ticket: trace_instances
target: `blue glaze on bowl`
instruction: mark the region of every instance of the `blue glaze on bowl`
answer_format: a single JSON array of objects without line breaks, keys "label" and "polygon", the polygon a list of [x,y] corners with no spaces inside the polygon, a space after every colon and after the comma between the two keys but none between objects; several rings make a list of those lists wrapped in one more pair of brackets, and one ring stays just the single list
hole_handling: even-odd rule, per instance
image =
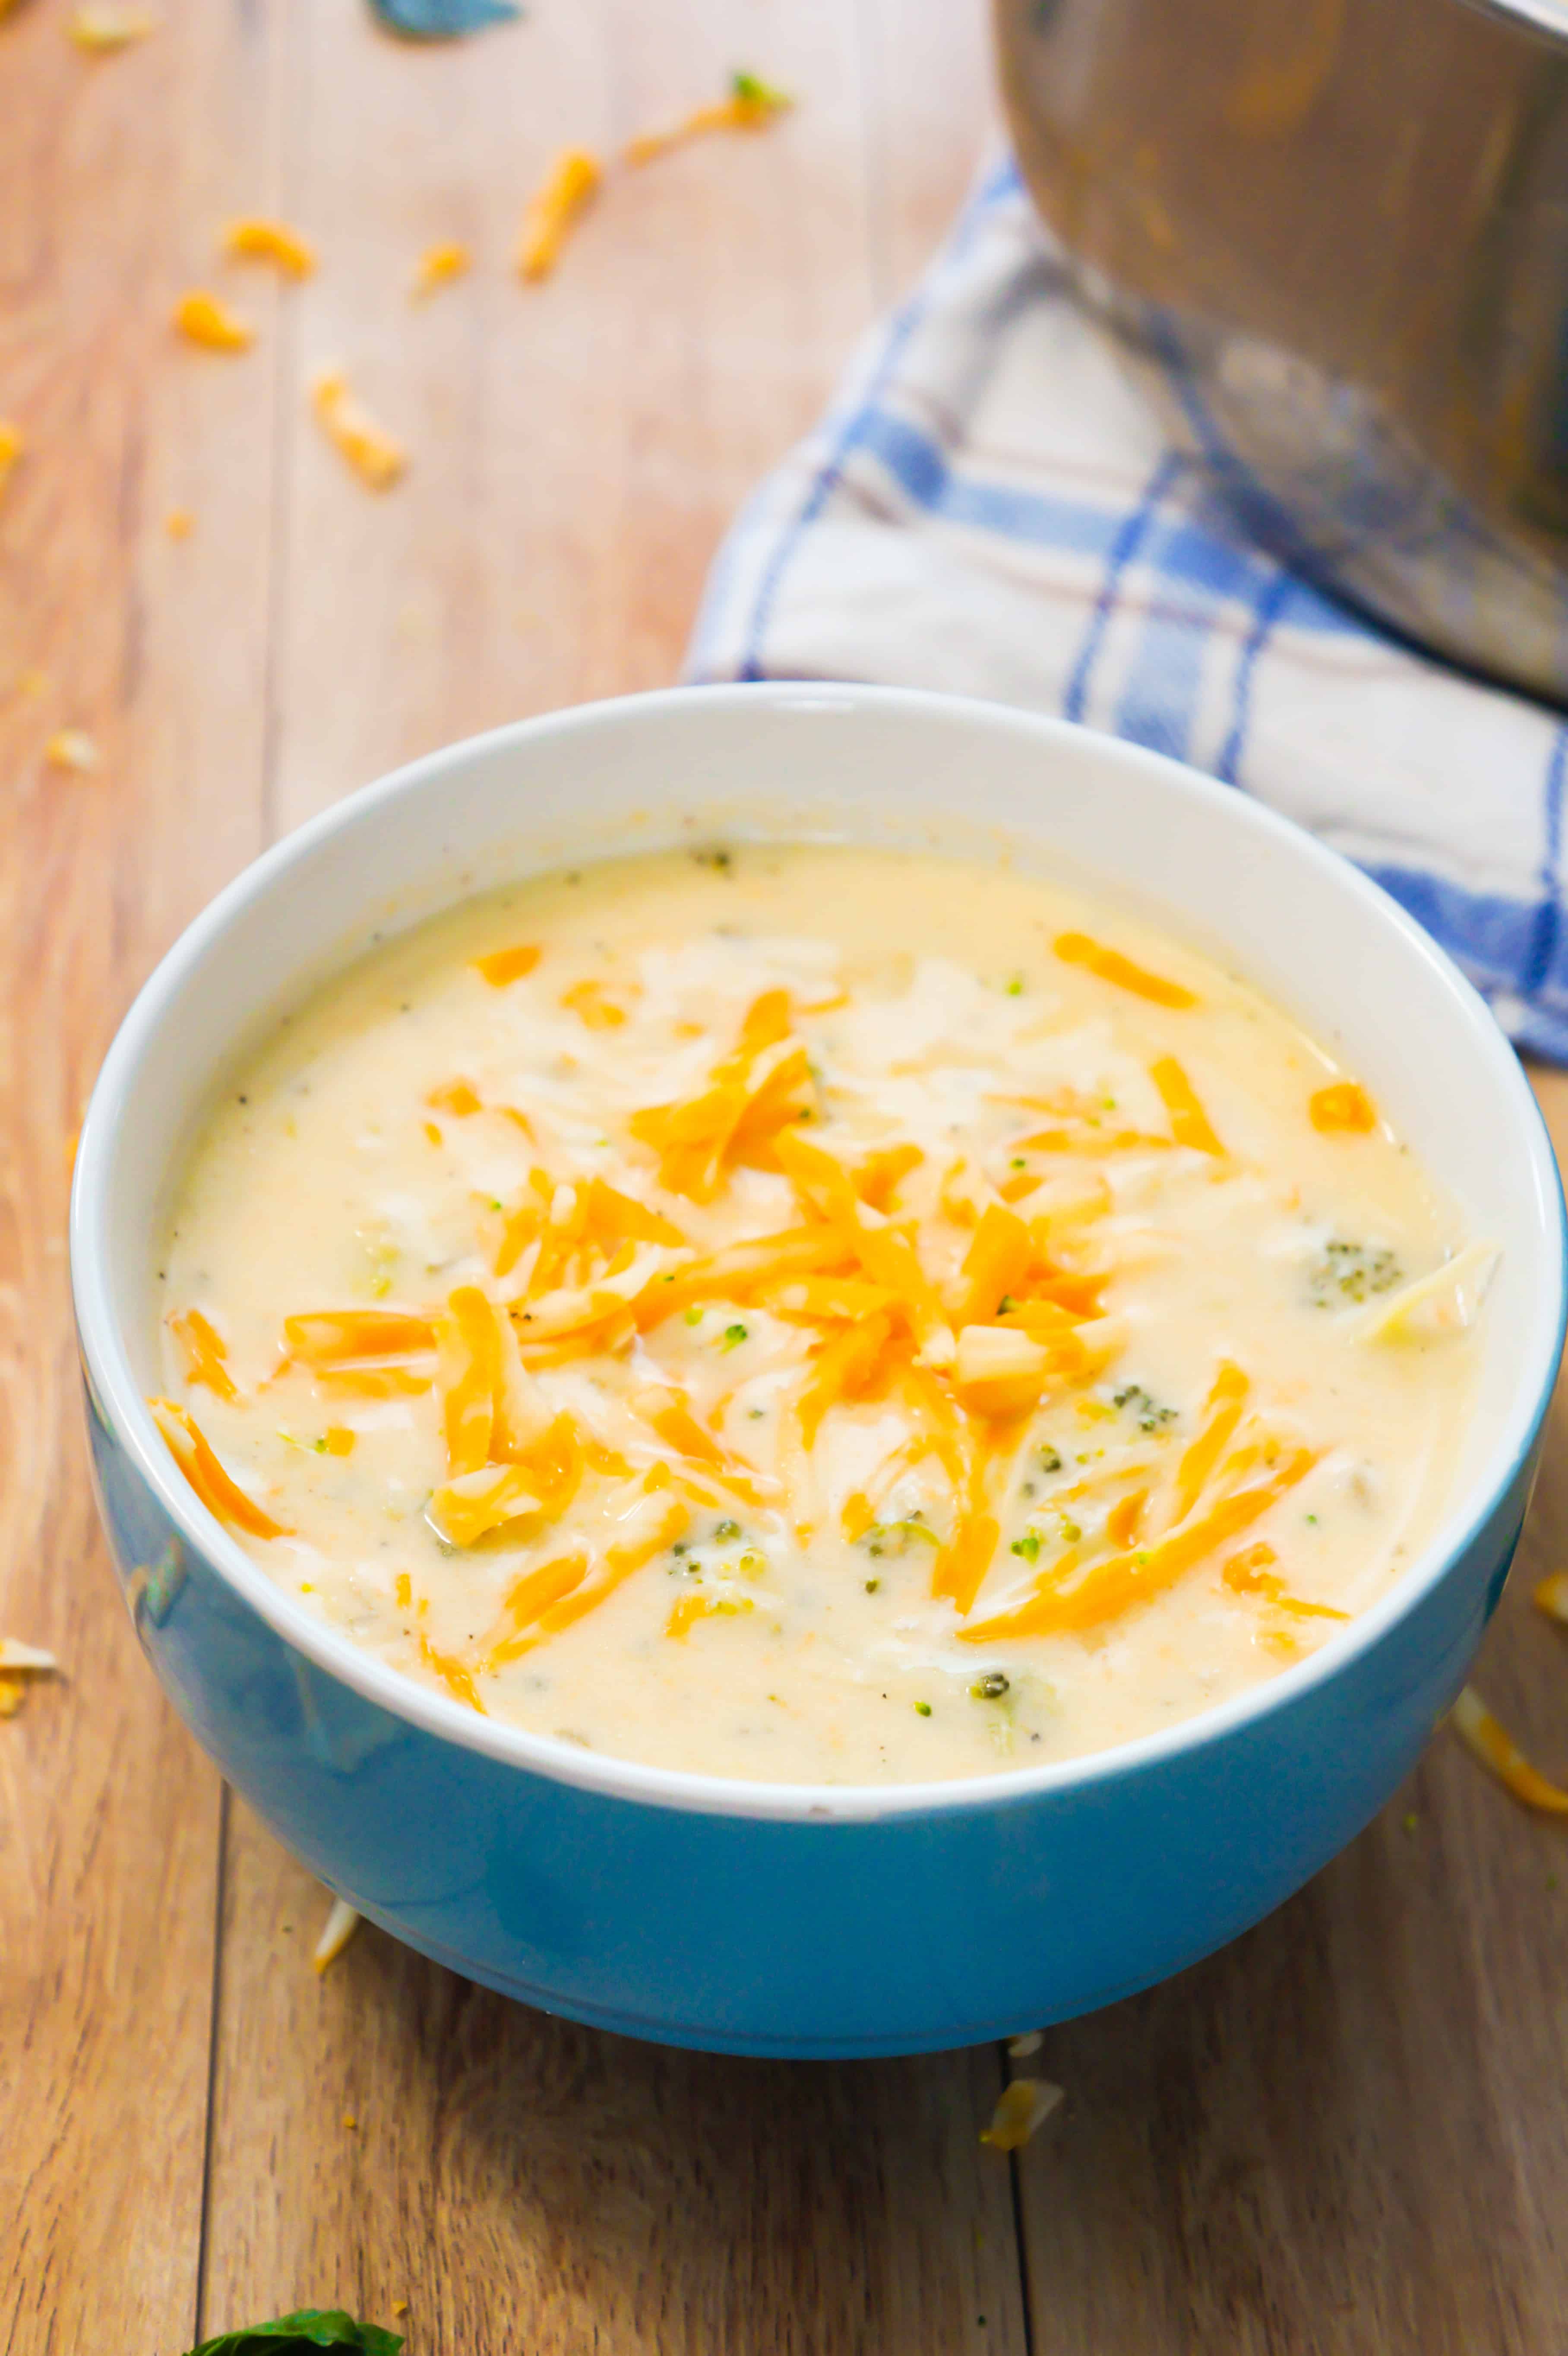
[{"label": "blue glaze on bowl", "polygon": [[[91,1417],[99,1494],[142,1643],[165,1688],[205,1749],[284,1844],[364,1914],[435,1959],[539,2007],[624,2033],[710,2050],[790,2056],[892,2054],[981,2040],[1080,2012],[1153,1983],[1232,1937],[1290,1895],[1362,1827],[1413,1764],[1462,1682],[1517,1541],[1534,1464],[1526,1462],[1446,1580],[1345,1672],[1218,1740],[1061,1788],[856,1822],[770,1821],[671,1809],[562,1784],[445,1741],[368,1702],[283,1641],[175,1526],[103,1420]],[[137,1574],[174,1548],[186,1574],[162,1617],[146,1610]]]},{"label": "blue glaze on bowl", "polygon": [[[155,1190],[120,1234],[121,1196],[143,1184],[131,1152],[172,1153],[148,1076],[180,1017],[171,983],[155,977],[140,1042],[133,1017],[84,1141],[72,1235],[96,1484],[126,1598],[152,1667],[204,1749],[285,1844],[368,1917],[434,1958],[528,2003],[611,2029],[684,2045],[774,2056],[887,2055],[981,2040],[1082,2012],[1156,1981],[1224,1943],[1283,1901],[1361,1829],[1410,1768],[1460,1686],[1507,1574],[1528,1501],[1563,1328],[1562,1192],[1521,1105],[1519,1137],[1540,1183],[1531,1280],[1543,1290],[1498,1448],[1436,1558],[1310,1659],[1204,1718],[1099,1759],[920,1789],[754,1787],[637,1768],[484,1721],[371,1662],[272,1585],[185,1490],[142,1408],[131,1365],[137,1282],[122,1263],[149,1232]],[[230,894],[183,950],[193,976],[244,909]],[[935,727],[933,699],[876,697]],[[1085,757],[1117,774],[1125,748],[1097,748]],[[306,857],[336,855],[331,820]],[[234,888],[266,903],[266,877]]]}]

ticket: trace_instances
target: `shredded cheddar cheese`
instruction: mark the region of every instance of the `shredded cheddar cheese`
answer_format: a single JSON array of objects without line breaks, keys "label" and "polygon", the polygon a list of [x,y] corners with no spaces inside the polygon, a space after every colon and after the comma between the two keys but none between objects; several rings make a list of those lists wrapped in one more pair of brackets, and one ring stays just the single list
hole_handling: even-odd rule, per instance
[{"label": "shredded cheddar cheese", "polygon": [[59,1664],[53,1655],[13,1639],[0,1638],[0,1719],[15,1717],[25,1702],[33,1677],[58,1675]]},{"label": "shredded cheddar cheese", "polygon": [[603,173],[597,158],[583,149],[569,149],[559,155],[545,182],[527,207],[519,237],[517,267],[526,282],[538,282],[551,274],[571,230],[599,189]]},{"label": "shredded cheddar cheese", "polygon": [[453,241],[432,244],[421,254],[411,287],[411,298],[419,300],[465,274],[471,267],[471,252],[465,245]]},{"label": "shredded cheddar cheese", "polygon": [[253,325],[208,290],[192,289],[180,297],[173,315],[173,326],[187,340],[203,348],[228,354],[240,354],[249,349],[256,339]]},{"label": "shredded cheddar cheese", "polygon": [[0,495],[4,494],[8,482],[25,450],[26,444],[20,428],[12,423],[0,418]]},{"label": "shredded cheddar cheese", "polygon": [[738,73],[732,78],[731,96],[722,102],[698,108],[673,125],[633,138],[624,150],[624,160],[629,167],[639,168],[685,145],[716,132],[738,131],[746,132],[760,130],[793,106],[794,99],[749,74]]},{"label": "shredded cheddar cheese", "polygon": [[394,486],[408,467],[407,453],[351,391],[343,371],[330,369],[318,374],[311,386],[311,408],[326,434],[357,474],[371,488],[381,492]]},{"label": "shredded cheddar cheese", "polygon": [[537,947],[520,946],[489,953],[474,959],[475,968],[492,987],[502,988],[530,974],[539,963],[540,952]]},{"label": "shredded cheddar cheese", "polygon": [[1532,1600],[1536,1607],[1547,1615],[1563,1624],[1568,1625],[1568,1572],[1556,1572],[1541,1580],[1533,1590]]},{"label": "shredded cheddar cheese", "polygon": [[[220,1152],[166,1241],[164,1431],[196,1488],[281,1583],[451,1703],[587,1747],[757,1772],[902,1777],[979,1772],[1092,1748],[1094,1712],[1138,1730],[1238,1690],[1327,1641],[1426,1526],[1419,1478],[1391,1452],[1403,1400],[1434,1464],[1462,1404],[1462,1355],[1410,1352],[1395,1387],[1360,1330],[1438,1267],[1465,1290],[1460,1229],[1381,1124],[1346,1153],[1306,1135],[1299,1035],[1227,974],[1115,917],[1001,877],[955,888],[937,861],[891,948],[873,948],[886,882],[857,854],[705,843],[519,884],[380,948],[282,1035],[215,1117]],[[655,922],[635,880],[651,869],[679,914]],[[961,954],[951,952],[947,900],[974,889]],[[1364,1193],[1371,1240],[1344,1241]]]},{"label": "shredded cheddar cheese", "polygon": [[115,4],[117,0],[87,0],[87,4],[77,6],[66,19],[66,36],[78,48],[93,55],[109,55],[146,38],[157,28],[158,19],[146,8]]},{"label": "shredded cheddar cheese", "polygon": [[1014,2079],[999,2098],[990,2125],[980,2133],[979,2142],[1007,2155],[1024,2147],[1063,2099],[1062,2088],[1036,2078]]},{"label": "shredded cheddar cheese", "polygon": [[1313,1093],[1308,1101],[1308,1113],[1312,1127],[1322,1134],[1371,1134],[1377,1127],[1377,1114],[1370,1096],[1356,1083],[1341,1082],[1329,1085]]},{"label": "shredded cheddar cheese", "polygon": [[164,527],[166,536],[175,541],[181,541],[189,537],[195,529],[196,519],[192,511],[185,508],[177,507],[169,510],[165,516]]},{"label": "shredded cheddar cheese", "polygon": [[55,732],[48,740],[44,748],[46,759],[51,766],[83,776],[95,772],[101,765],[101,755],[94,740],[83,731],[72,728]]},{"label": "shredded cheddar cheese", "polygon": [[1119,952],[1075,931],[1061,934],[1054,943],[1055,954],[1065,962],[1079,965],[1118,988],[1169,1009],[1189,1009],[1198,1003],[1196,994],[1185,987],[1150,972]]},{"label": "shredded cheddar cheese", "polygon": [[1471,1752],[1518,1800],[1545,1813],[1568,1814],[1568,1793],[1550,1782],[1533,1767],[1470,1687],[1466,1687],[1454,1705],[1450,1722]]},{"label": "shredded cheddar cheese", "polygon": [[261,217],[245,217],[228,223],[222,237],[222,250],[229,258],[257,260],[273,264],[287,276],[301,280],[314,273],[316,263],[315,251],[306,237],[282,221]]},{"label": "shredded cheddar cheese", "polygon": [[318,1976],[323,1976],[347,1946],[360,1924],[361,1916],[342,1898],[334,1898],[324,1927],[312,1953],[312,1965]]}]

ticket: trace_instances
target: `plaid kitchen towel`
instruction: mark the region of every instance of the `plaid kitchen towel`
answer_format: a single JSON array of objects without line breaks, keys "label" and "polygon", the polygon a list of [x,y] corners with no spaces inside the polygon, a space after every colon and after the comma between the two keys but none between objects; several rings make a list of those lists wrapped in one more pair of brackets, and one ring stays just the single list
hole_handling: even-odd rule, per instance
[{"label": "plaid kitchen towel", "polygon": [[1083,310],[1009,162],[987,173],[927,274],[900,310],[869,337],[827,417],[752,497],[717,558],[687,661],[688,679],[840,678],[949,690],[1063,714],[1193,764],[1271,804],[1350,857],[1388,889],[1455,955],[1519,1044],[1568,1062],[1568,925],[1563,924],[1562,834],[1568,726],[1547,708],[1428,659],[1334,601],[1253,544],[1194,464],[1170,449]]}]

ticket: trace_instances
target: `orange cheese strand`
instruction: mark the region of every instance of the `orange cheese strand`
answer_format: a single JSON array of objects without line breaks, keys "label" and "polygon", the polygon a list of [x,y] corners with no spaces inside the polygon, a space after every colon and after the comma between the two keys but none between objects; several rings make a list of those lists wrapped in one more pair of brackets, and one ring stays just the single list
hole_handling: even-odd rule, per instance
[{"label": "orange cheese strand", "polygon": [[431,1518],[450,1544],[464,1549],[494,1530],[539,1510],[539,1498],[526,1471],[518,1465],[487,1463],[475,1472],[459,1475],[432,1493],[429,1508]]},{"label": "orange cheese strand", "polygon": [[325,1454],[342,1459],[353,1452],[357,1435],[352,1429],[340,1426],[329,1426],[324,1434],[323,1444]]},{"label": "orange cheese strand", "polygon": [[1207,1484],[1221,1456],[1236,1431],[1251,1388],[1247,1376],[1233,1364],[1226,1360],[1221,1365],[1205,1406],[1205,1420],[1199,1433],[1184,1452],[1178,1470],[1171,1518],[1174,1523],[1187,1519]]},{"label": "orange cheese strand", "polygon": [[527,206],[519,237],[517,266],[525,281],[539,282],[552,273],[571,229],[598,190],[603,176],[599,160],[584,149],[568,149],[559,155],[545,182]]},{"label": "orange cheese strand", "polygon": [[301,280],[310,275],[315,268],[315,251],[303,235],[279,220],[258,217],[247,217],[229,222],[223,234],[222,250],[231,258],[261,260],[274,264],[286,274]]},{"label": "orange cheese strand", "polygon": [[496,1402],[502,1372],[499,1344],[491,1301],[475,1285],[458,1286],[449,1298],[447,1313],[437,1328],[444,1432],[450,1477],[479,1472],[488,1461],[496,1418]]},{"label": "orange cheese strand", "polygon": [[1063,961],[1083,968],[1104,980],[1153,1002],[1173,1010],[1189,1009],[1199,1003],[1196,994],[1185,987],[1150,972],[1119,952],[1075,931],[1060,935],[1054,944],[1055,955]]},{"label": "orange cheese strand", "polygon": [[763,1502],[763,1485],[771,1490],[776,1485],[766,1476],[759,1475],[739,1462],[698,1420],[686,1398],[677,1391],[652,1387],[633,1396],[632,1406],[663,1440],[683,1457],[709,1471],[720,1484],[746,1503],[756,1506]]},{"label": "orange cheese strand", "polygon": [[428,247],[420,257],[411,289],[412,298],[420,299],[466,273],[471,265],[471,255],[467,246],[454,241],[443,241]]},{"label": "orange cheese strand", "polygon": [[871,1151],[861,1160],[852,1172],[852,1183],[860,1200],[879,1211],[887,1212],[890,1199],[901,1180],[925,1160],[922,1149],[911,1142]]},{"label": "orange cheese strand", "polygon": [[1351,1616],[1342,1610],[1302,1600],[1286,1591],[1283,1580],[1269,1569],[1277,1558],[1274,1547],[1261,1542],[1230,1559],[1221,1571],[1223,1583],[1236,1592],[1260,1594],[1277,1609],[1294,1617],[1317,1617],[1345,1621]]},{"label": "orange cheese strand", "polygon": [[26,445],[20,428],[11,422],[0,418],[0,494],[4,493],[7,481],[23,455]]},{"label": "orange cheese strand", "polygon": [[607,994],[604,984],[590,977],[563,992],[560,1003],[576,1013],[586,1027],[592,1031],[622,1027],[628,1018],[625,1008]]},{"label": "orange cheese strand", "polygon": [[1106,1539],[1117,1548],[1126,1548],[1136,1544],[1140,1535],[1148,1500],[1148,1491],[1140,1489],[1119,1500],[1107,1515],[1104,1528]]},{"label": "orange cheese strand", "polygon": [[454,1697],[480,1714],[486,1714],[477,1691],[472,1671],[455,1657],[438,1651],[431,1643],[426,1633],[421,1629],[419,1639],[421,1654],[423,1660],[442,1680]]},{"label": "orange cheese strand", "polygon": [[[72,44],[89,55],[109,55],[147,37],[157,28],[157,19],[144,7],[123,5],[123,0],[84,0],[66,20],[65,30]],[[7,13],[7,8],[0,5],[0,18]]]},{"label": "orange cheese strand", "polygon": [[589,1569],[589,1556],[581,1549],[555,1558],[517,1579],[507,1595],[499,1622],[502,1631],[488,1648],[483,1665],[491,1674],[532,1647],[530,1630],[545,1612],[574,1591],[581,1583]]},{"label": "orange cheese strand", "polygon": [[998,1637],[1081,1631],[1104,1624],[1168,1589],[1229,1539],[1253,1524],[1304,1476],[1317,1460],[1313,1451],[1302,1448],[1283,1462],[1267,1479],[1224,1497],[1207,1514],[1179,1527],[1147,1550],[1120,1553],[1089,1568],[1072,1589],[1062,1590],[1061,1564],[1019,1608],[957,1633],[967,1642],[987,1642]]},{"label": "orange cheese strand", "polygon": [[207,290],[192,289],[179,299],[173,315],[173,326],[189,341],[207,349],[232,354],[246,351],[254,341],[254,327]]},{"label": "orange cheese strand", "polygon": [[1170,1117],[1172,1131],[1176,1143],[1221,1157],[1225,1150],[1215,1133],[1180,1062],[1169,1055],[1158,1058],[1151,1067],[1151,1076]]},{"label": "orange cheese strand", "polygon": [[168,1315],[167,1323],[186,1356],[188,1383],[204,1385],[221,1399],[231,1401],[239,1398],[237,1386],[224,1363],[227,1357],[227,1344],[200,1311],[193,1308]]},{"label": "orange cheese strand", "polygon": [[497,950],[474,959],[474,967],[491,987],[501,988],[532,972],[539,965],[542,952],[539,947],[525,945]]},{"label": "orange cheese strand", "polygon": [[1063,2089],[1042,2080],[1026,2079],[1013,2080],[998,2099],[990,2125],[980,2132],[980,2142],[1006,2155],[1023,2147],[1063,2099]]},{"label": "orange cheese strand", "polygon": [[408,456],[402,446],[354,395],[342,370],[329,369],[318,373],[311,388],[311,407],[327,436],[367,486],[380,492],[393,487],[407,468]]},{"label": "orange cheese strand", "polygon": [[700,1618],[717,1616],[735,1616],[751,1612],[754,1608],[751,1598],[717,1595],[698,1590],[688,1590],[674,1606],[666,1625],[665,1634],[671,1639],[683,1642],[694,1622]]},{"label": "orange cheese strand", "polygon": [[673,1247],[684,1246],[687,1237],[673,1222],[597,1175],[588,1182],[585,1208],[587,1228],[603,1246],[619,1245],[628,1241],[650,1242]]},{"label": "orange cheese strand", "polygon": [[197,1425],[184,1408],[165,1399],[153,1398],[149,1403],[159,1429],[185,1478],[203,1504],[223,1523],[263,1539],[291,1534],[238,1486],[227,1472]]},{"label": "orange cheese strand", "polygon": [[404,1357],[433,1349],[437,1332],[432,1319],[404,1312],[368,1309],[305,1312],[283,1319],[284,1342],[291,1359],[314,1367],[335,1367],[367,1358]]},{"label": "orange cheese strand", "polygon": [[[641,1534],[611,1547],[598,1564],[571,1590],[539,1614],[530,1630],[513,1639],[507,1657],[518,1657],[591,1612],[649,1559],[675,1541],[690,1522],[690,1506],[682,1500],[671,1494],[645,1524]],[[662,1468],[655,1466],[645,1479],[645,1489]]]},{"label": "orange cheese strand", "polygon": [[1465,1687],[1456,1702],[1451,1714],[1452,1724],[1467,1748],[1516,1797],[1528,1805],[1548,1813],[1568,1814],[1568,1794],[1539,1773],[1470,1687]]},{"label": "orange cheese strand", "polygon": [[859,1396],[868,1386],[891,1334],[891,1318],[886,1313],[868,1318],[829,1342],[819,1354],[796,1402],[796,1414],[805,1448],[813,1449],[827,1411],[834,1405]]},{"label": "orange cheese strand", "polygon": [[818,1208],[842,1232],[870,1280],[892,1292],[925,1360],[935,1366],[950,1365],[955,1352],[954,1336],[944,1308],[910,1241],[891,1225],[872,1224],[875,1217],[859,1200],[848,1170],[829,1153],[806,1141],[796,1129],[784,1129],[779,1134],[776,1147],[779,1163],[805,1201]]},{"label": "orange cheese strand", "polygon": [[711,134],[730,131],[752,132],[762,128],[795,104],[793,99],[747,72],[735,73],[728,99],[699,108],[673,125],[633,138],[624,151],[624,162],[631,168],[639,168],[685,145]]},{"label": "orange cheese strand", "polygon": [[777,1033],[779,1021],[787,1017],[788,995],[781,991],[763,993],[748,1013],[737,1048],[712,1067],[707,1086],[693,1097],[642,1109],[630,1119],[631,1135],[661,1154],[660,1183],[696,1201],[709,1201],[720,1186],[727,1160],[772,1155],[778,1132],[805,1108],[811,1090],[809,1064],[804,1047]]},{"label": "orange cheese strand", "polygon": [[656,1277],[635,1302],[636,1322],[642,1330],[648,1331],[673,1313],[707,1298],[746,1301],[773,1283],[797,1274],[839,1268],[851,1257],[851,1247],[839,1230],[826,1224],[784,1230],[720,1248],[694,1261],[668,1277]]},{"label": "orange cheese strand", "polygon": [[1328,1086],[1311,1095],[1307,1106],[1312,1127],[1320,1133],[1371,1133],[1377,1126],[1377,1114],[1371,1099],[1358,1084],[1343,1082]]},{"label": "orange cheese strand", "polygon": [[1532,1601],[1538,1609],[1563,1624],[1568,1624],[1568,1573],[1559,1572],[1549,1575],[1539,1582],[1532,1591]]},{"label": "orange cheese strand", "polygon": [[994,1203],[984,1210],[960,1269],[967,1288],[963,1302],[955,1312],[955,1323],[989,1323],[1001,1312],[1003,1301],[1021,1289],[1034,1256],[1034,1243],[1027,1224],[1016,1212]]},{"label": "orange cheese strand", "polygon": [[473,1115],[481,1109],[481,1099],[469,1082],[460,1078],[440,1085],[429,1092],[425,1101],[433,1109],[461,1118]]},{"label": "orange cheese strand", "polygon": [[892,1305],[892,1295],[885,1289],[853,1277],[807,1275],[785,1280],[765,1291],[763,1303],[773,1313],[788,1319],[800,1319],[811,1323],[837,1321],[856,1322]]}]

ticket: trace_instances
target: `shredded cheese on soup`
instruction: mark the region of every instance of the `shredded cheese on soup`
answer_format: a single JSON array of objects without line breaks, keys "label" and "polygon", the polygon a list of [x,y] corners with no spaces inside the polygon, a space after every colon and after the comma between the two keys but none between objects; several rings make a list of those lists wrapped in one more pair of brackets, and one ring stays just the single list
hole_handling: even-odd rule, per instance
[{"label": "shredded cheese on soup", "polygon": [[1442,1514],[1470,1393],[1490,1246],[1470,1240],[1363,1087],[1242,980],[1125,914],[1011,871],[847,848],[752,847],[609,862],[495,894],[376,950],[298,1013],[219,1104],[188,1170],[165,1247],[160,1429],[200,1499],[279,1581],[376,1655],[467,1707],[591,1749],[731,1775],[831,1783],[958,1777],[1102,1750],[1188,1717],[1312,1651],[1397,1579]]}]

